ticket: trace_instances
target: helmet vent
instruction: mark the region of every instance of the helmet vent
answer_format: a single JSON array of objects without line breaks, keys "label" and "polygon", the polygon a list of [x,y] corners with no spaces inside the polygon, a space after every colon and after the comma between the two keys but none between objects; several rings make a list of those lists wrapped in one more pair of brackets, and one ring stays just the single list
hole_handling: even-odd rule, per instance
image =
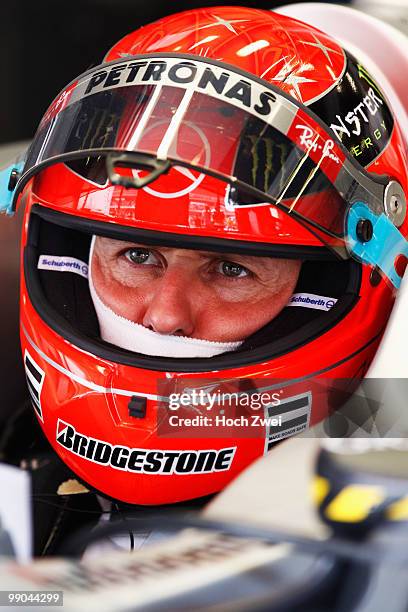
[{"label": "helmet vent", "polygon": [[129,416],[140,419],[145,418],[146,414],[146,407],[147,402],[145,397],[138,396],[134,395],[136,396],[132,396],[129,402],[128,407]]}]

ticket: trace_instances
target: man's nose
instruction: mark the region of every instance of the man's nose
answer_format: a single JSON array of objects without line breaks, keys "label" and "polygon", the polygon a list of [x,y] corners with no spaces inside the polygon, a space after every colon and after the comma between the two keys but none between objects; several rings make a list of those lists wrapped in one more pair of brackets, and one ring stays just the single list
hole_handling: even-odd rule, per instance
[{"label": "man's nose", "polygon": [[154,285],[154,290],[149,297],[149,302],[143,318],[143,325],[157,332],[162,334],[190,336],[194,331],[192,286],[191,280],[185,271],[177,269],[173,270],[167,269],[161,279],[156,281]]}]

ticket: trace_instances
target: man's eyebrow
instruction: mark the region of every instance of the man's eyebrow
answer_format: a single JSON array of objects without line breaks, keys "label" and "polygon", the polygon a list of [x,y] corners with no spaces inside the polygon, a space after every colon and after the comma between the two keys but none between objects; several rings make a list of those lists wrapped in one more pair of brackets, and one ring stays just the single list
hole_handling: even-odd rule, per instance
[{"label": "man's eyebrow", "polygon": [[233,252],[226,252],[228,253],[211,251],[206,252],[204,251],[199,251],[206,254],[211,255],[216,255],[217,257],[228,258],[236,258],[245,259],[253,261],[262,261],[266,259],[273,259],[272,257],[266,256],[250,255],[245,253]]},{"label": "man's eyebrow", "polygon": [[273,260],[274,258],[266,256],[261,256],[244,254],[235,252],[223,253],[211,251],[199,251],[200,255],[204,257],[214,257],[220,260],[237,260],[244,265],[247,264],[264,266],[269,264],[273,266]]},{"label": "man's eyebrow", "polygon": [[[180,247],[149,247],[152,248],[156,248],[166,250],[170,250],[174,249],[178,250],[194,252],[203,257],[215,257],[220,259],[237,258],[254,261],[259,261],[267,259],[272,259],[271,257],[265,256],[249,255],[244,253],[232,252],[207,251],[200,249],[191,249]],[[143,245],[148,247],[150,245]]]}]

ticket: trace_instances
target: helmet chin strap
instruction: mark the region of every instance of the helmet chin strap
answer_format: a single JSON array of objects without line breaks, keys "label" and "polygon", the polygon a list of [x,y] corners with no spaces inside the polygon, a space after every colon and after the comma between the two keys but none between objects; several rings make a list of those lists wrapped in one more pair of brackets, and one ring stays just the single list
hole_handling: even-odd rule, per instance
[{"label": "helmet chin strap", "polygon": [[103,340],[121,348],[146,355],[179,358],[206,358],[221,354],[228,351],[233,351],[241,345],[244,341],[230,342],[217,342],[180,336],[161,334],[116,314],[113,310],[103,303],[95,288],[92,277],[92,259],[96,235],[92,237],[89,258],[89,289],[99,323],[101,336]]}]

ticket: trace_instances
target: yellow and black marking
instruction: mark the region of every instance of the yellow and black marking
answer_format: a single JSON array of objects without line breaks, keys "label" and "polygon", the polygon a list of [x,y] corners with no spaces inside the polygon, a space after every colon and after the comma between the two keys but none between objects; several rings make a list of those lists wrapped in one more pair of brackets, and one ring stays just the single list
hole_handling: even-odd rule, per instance
[{"label": "yellow and black marking", "polygon": [[367,82],[369,86],[370,86],[384,99],[383,93],[382,92],[373,78],[368,72],[365,68],[365,67],[360,64],[357,64],[358,74],[359,77]]},{"label": "yellow and black marking", "polygon": [[317,472],[312,482],[312,497],[322,520],[337,532],[350,535],[363,533],[380,525],[407,522],[408,528],[408,480],[371,473],[347,469],[336,461],[336,455],[322,449],[319,455],[317,465]]}]

